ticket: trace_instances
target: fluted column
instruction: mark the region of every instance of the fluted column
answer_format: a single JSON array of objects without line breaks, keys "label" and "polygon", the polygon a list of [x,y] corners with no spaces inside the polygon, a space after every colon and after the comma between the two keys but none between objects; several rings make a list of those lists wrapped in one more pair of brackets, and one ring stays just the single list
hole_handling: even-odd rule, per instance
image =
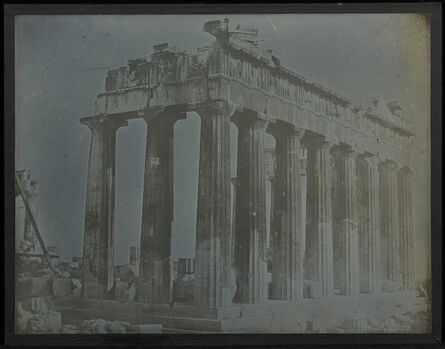
[{"label": "fluted column", "polygon": [[292,130],[289,125],[289,129],[274,130],[273,134],[276,140],[276,169],[274,191],[274,208],[271,235],[273,240],[272,281],[272,299],[297,301],[303,298],[303,265],[304,237],[302,221],[301,183],[300,164],[300,157],[301,153],[300,140],[304,133],[304,130]]},{"label": "fluted column", "polygon": [[[276,187],[275,189],[276,184],[275,179],[275,174],[274,177],[269,180],[270,182],[271,195],[270,196],[270,207],[269,220],[270,218],[269,225],[269,239],[268,244],[270,252],[271,251],[273,251],[273,230],[274,230],[273,226],[275,207],[275,193]],[[268,266],[268,270],[271,270],[270,266],[271,266],[273,262],[273,258],[269,258],[268,262],[269,268]]]},{"label": "fluted column", "polygon": [[360,290],[359,275],[359,251],[358,222],[358,216],[356,159],[357,153],[346,150],[337,150],[336,154],[338,170],[338,197],[334,204],[338,207],[337,213],[339,214],[338,221],[339,223],[335,232],[336,266],[335,271],[335,275],[339,280],[339,287],[340,294],[347,295],[358,295]]},{"label": "fluted column", "polygon": [[230,276],[231,266],[231,252],[230,187],[230,119],[228,111],[223,104],[212,104],[198,110],[201,117],[201,129],[197,219],[195,267],[195,287],[194,300],[196,305],[215,307],[229,305],[232,300],[232,296]]},{"label": "fluted column", "polygon": [[387,162],[379,165],[380,180],[380,225],[382,249],[382,277],[393,282],[400,287],[401,280],[400,257],[399,214],[397,182],[397,166],[395,163]]},{"label": "fluted column", "polygon": [[92,136],[90,145],[86,200],[84,233],[83,254],[82,282],[81,297],[85,299],[99,299],[104,298],[113,285],[114,249],[115,195],[115,158],[116,132],[119,127],[127,125],[127,121],[117,121],[104,116],[81,119],[81,123],[88,126],[91,130]]},{"label": "fluted column", "polygon": [[408,168],[404,168],[399,171],[398,176],[399,206],[400,234],[400,258],[402,278],[402,284],[404,289],[414,289],[415,285],[415,278],[414,267],[415,263],[414,248],[413,223],[412,200],[412,173]]},{"label": "fluted column", "polygon": [[173,217],[173,136],[174,124],[179,116],[163,112],[146,115],[147,131],[145,161],[145,168],[140,249],[138,301],[144,303],[168,303],[170,296],[170,271],[171,249],[171,228]]},{"label": "fluted column", "polygon": [[251,304],[264,303],[267,299],[267,283],[265,278],[267,269],[267,265],[265,253],[267,233],[266,228],[265,162],[264,155],[264,132],[266,125],[264,121],[257,119],[255,115],[243,113],[235,121],[238,127],[237,187],[235,233],[235,267],[237,271],[237,292],[234,300],[239,303],[247,303]]},{"label": "fluted column", "polygon": [[235,251],[234,252],[235,246],[235,226],[236,206],[236,177],[232,177],[231,179],[231,183],[233,192],[232,191],[231,212],[231,245],[230,249],[231,253],[231,265],[234,265],[234,261]]},{"label": "fluted column", "polygon": [[360,158],[360,165],[357,163],[360,173],[359,177],[360,181],[361,199],[362,212],[359,218],[360,224],[359,239],[360,259],[360,276],[361,292],[374,294],[381,292],[381,247],[380,234],[379,189],[379,183],[378,158],[374,156]]},{"label": "fluted column", "polygon": [[332,184],[331,153],[332,143],[323,141],[318,141],[314,140],[307,143],[308,152],[307,155],[307,178],[308,182],[307,193],[307,224],[306,239],[305,262],[305,278],[312,281],[320,283],[320,297],[328,297],[333,295],[333,265],[332,216],[332,198],[331,194]]},{"label": "fluted column", "polygon": [[[300,161],[300,174],[301,178],[300,179],[301,187],[300,191],[302,208],[301,210],[302,214],[302,226],[303,238],[302,236],[304,242],[303,247],[303,256],[305,256],[306,242],[306,236],[307,202],[307,150],[301,142]],[[304,257],[303,259],[303,270],[304,268]]]}]

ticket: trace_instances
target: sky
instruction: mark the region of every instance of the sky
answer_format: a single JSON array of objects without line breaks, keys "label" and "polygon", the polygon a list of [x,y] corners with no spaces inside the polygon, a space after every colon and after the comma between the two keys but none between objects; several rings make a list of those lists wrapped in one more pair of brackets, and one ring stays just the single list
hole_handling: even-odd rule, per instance
[{"label": "sky", "polygon": [[[414,14],[322,14],[314,15],[272,15],[170,15],[16,16],[15,55],[16,77],[16,169],[30,169],[39,183],[39,226],[48,245],[56,245],[65,259],[81,255],[82,246],[90,130],[78,122],[80,118],[93,115],[95,97],[104,90],[106,71],[121,66],[131,59],[151,56],[153,45],[166,42],[186,51],[209,43],[215,38],[201,30],[205,21],[228,17],[231,24],[254,25],[258,28],[264,49],[271,49],[304,75],[359,103],[368,104],[371,97],[380,96],[388,100],[399,100],[416,127],[414,166],[414,214],[417,264],[416,275],[422,279],[429,270],[430,220],[429,215],[430,121],[430,38],[427,18]],[[141,218],[146,124],[137,119],[117,132],[116,179],[116,264],[128,262],[129,247],[139,245]],[[186,120],[179,121],[175,127],[175,193],[172,252],[174,256],[193,256],[196,215],[196,192],[200,123],[198,115],[191,113]],[[232,142],[236,137],[236,129],[231,128]]]}]

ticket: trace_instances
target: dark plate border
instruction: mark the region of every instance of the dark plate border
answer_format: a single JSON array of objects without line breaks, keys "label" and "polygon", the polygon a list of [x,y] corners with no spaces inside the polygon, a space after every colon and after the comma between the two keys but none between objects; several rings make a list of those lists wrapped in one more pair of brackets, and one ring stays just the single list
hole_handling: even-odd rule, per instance
[{"label": "dark plate border", "polygon": [[[304,2],[299,4],[284,3],[280,4],[263,3],[257,4],[134,4],[10,4],[3,6],[4,18],[4,187],[5,192],[4,261],[4,323],[2,343],[8,346],[128,346],[230,346],[247,345],[251,346],[306,345],[327,345],[368,344],[372,346],[380,344],[431,344],[435,346],[442,342],[443,281],[442,194],[442,24],[443,13],[441,2],[426,1],[420,2],[411,1],[379,3],[321,2],[316,4]],[[431,168],[432,282],[432,334],[271,334],[218,334],[204,335],[184,334],[142,335],[14,335],[14,224],[15,220],[14,165],[14,120],[15,116],[14,71],[14,16],[20,15],[95,14],[199,14],[260,13],[409,13],[416,12],[429,14],[431,20]]]}]

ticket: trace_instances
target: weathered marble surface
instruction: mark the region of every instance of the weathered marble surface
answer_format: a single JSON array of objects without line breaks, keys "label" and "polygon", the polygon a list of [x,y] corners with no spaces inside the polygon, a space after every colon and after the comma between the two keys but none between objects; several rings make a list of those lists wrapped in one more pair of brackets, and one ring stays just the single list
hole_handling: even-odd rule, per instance
[{"label": "weathered marble surface", "polygon": [[[111,284],[114,208],[114,139],[117,129],[131,119],[144,118],[147,122],[147,143],[140,253],[139,302],[165,304],[171,302],[171,226],[173,214],[172,163],[173,124],[190,111],[196,111],[201,118],[199,177],[193,303],[201,308],[228,307],[235,302],[242,304],[265,304],[268,300],[267,268],[269,263],[272,275],[271,296],[276,300],[299,302],[307,298],[329,298],[335,295],[357,296],[361,293],[397,292],[414,288],[411,180],[410,176],[413,130],[399,103],[373,98],[368,106],[357,105],[341,95],[299,75],[272,53],[259,48],[256,33],[228,32],[226,22],[208,22],[204,29],[217,38],[210,45],[192,52],[184,52],[165,44],[156,45],[149,59],[130,60],[126,66],[107,72],[105,91],[96,98],[95,116],[82,119],[92,130],[86,212],[82,293],[85,299],[103,299]],[[238,127],[237,176],[230,179],[230,122]],[[266,179],[272,185],[271,238],[268,242],[266,222]],[[276,146],[273,152],[264,148],[265,133],[275,136]]]}]

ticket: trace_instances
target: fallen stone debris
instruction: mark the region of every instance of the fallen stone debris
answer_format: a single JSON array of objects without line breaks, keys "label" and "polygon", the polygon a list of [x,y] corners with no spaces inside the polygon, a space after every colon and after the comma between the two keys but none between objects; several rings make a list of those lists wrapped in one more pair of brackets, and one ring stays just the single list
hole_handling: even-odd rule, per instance
[{"label": "fallen stone debris", "polygon": [[66,277],[54,277],[52,280],[51,284],[52,294],[57,297],[66,297],[72,295],[72,280]]},{"label": "fallen stone debris", "polygon": [[131,282],[136,277],[138,273],[137,270],[137,266],[126,264],[128,265],[119,265],[114,267],[114,278],[124,282]]},{"label": "fallen stone debris", "polygon": [[135,301],[137,293],[137,278],[133,278],[130,282],[128,282],[117,280],[115,282],[114,289],[115,293],[114,295],[116,300],[123,302]]},{"label": "fallen stone debris", "polygon": [[[75,304],[81,295],[82,281],[81,260],[56,263],[52,271],[41,257],[25,257],[19,255],[17,259],[16,318],[16,334],[51,334],[55,333],[70,334],[99,334],[162,333],[163,324],[134,324],[119,320],[111,321],[100,318],[67,318],[63,323],[62,314],[67,314],[67,309],[56,307],[57,301],[68,302],[62,304]],[[371,313],[360,313],[360,302],[358,298],[347,304],[340,305],[336,308],[335,315],[326,313],[326,305],[317,301],[320,296],[320,283],[304,279],[304,298],[312,304],[309,317],[295,317],[295,313],[283,311],[277,319],[272,308],[269,315],[260,312],[255,315],[250,308],[246,311],[241,311],[241,321],[250,321],[248,332],[257,332],[256,324],[263,332],[272,333],[421,333],[428,329],[430,309],[428,302],[429,290],[427,286],[421,284],[410,294],[387,304],[389,308],[385,306]],[[137,266],[128,264],[114,267],[114,285],[107,295],[107,299],[115,304],[116,309],[127,309],[127,302],[131,308],[136,305],[138,289],[138,273]],[[193,301],[195,274],[186,269],[182,272],[177,274],[173,284],[173,298],[176,303],[189,304]],[[388,280],[382,281],[383,297],[400,292],[400,285]],[[23,250],[27,250],[27,243],[22,243]],[[350,307],[351,312],[342,310]],[[276,302],[275,306],[281,309],[280,305]],[[116,311],[116,320],[120,314]],[[124,319],[132,319],[127,315]],[[95,314],[90,317],[102,316]]]},{"label": "fallen stone debris", "polygon": [[93,319],[91,320],[85,320],[82,324],[80,328],[79,332],[85,334],[94,334],[117,333],[162,333],[162,325],[155,324],[132,325],[127,322],[113,321],[109,321],[101,319]]},{"label": "fallen stone debris", "polygon": [[175,300],[180,301],[187,302],[191,302],[193,301],[194,283],[195,277],[194,279],[194,274],[186,274],[179,279],[180,280],[175,280],[173,286],[174,294],[173,296]]},{"label": "fallen stone debris", "polygon": [[47,309],[43,310],[45,312],[35,312],[24,310],[20,302],[17,302],[16,311],[16,333],[21,334],[38,334],[51,333],[49,334],[60,333],[62,325],[61,315],[59,312],[47,311]]}]

